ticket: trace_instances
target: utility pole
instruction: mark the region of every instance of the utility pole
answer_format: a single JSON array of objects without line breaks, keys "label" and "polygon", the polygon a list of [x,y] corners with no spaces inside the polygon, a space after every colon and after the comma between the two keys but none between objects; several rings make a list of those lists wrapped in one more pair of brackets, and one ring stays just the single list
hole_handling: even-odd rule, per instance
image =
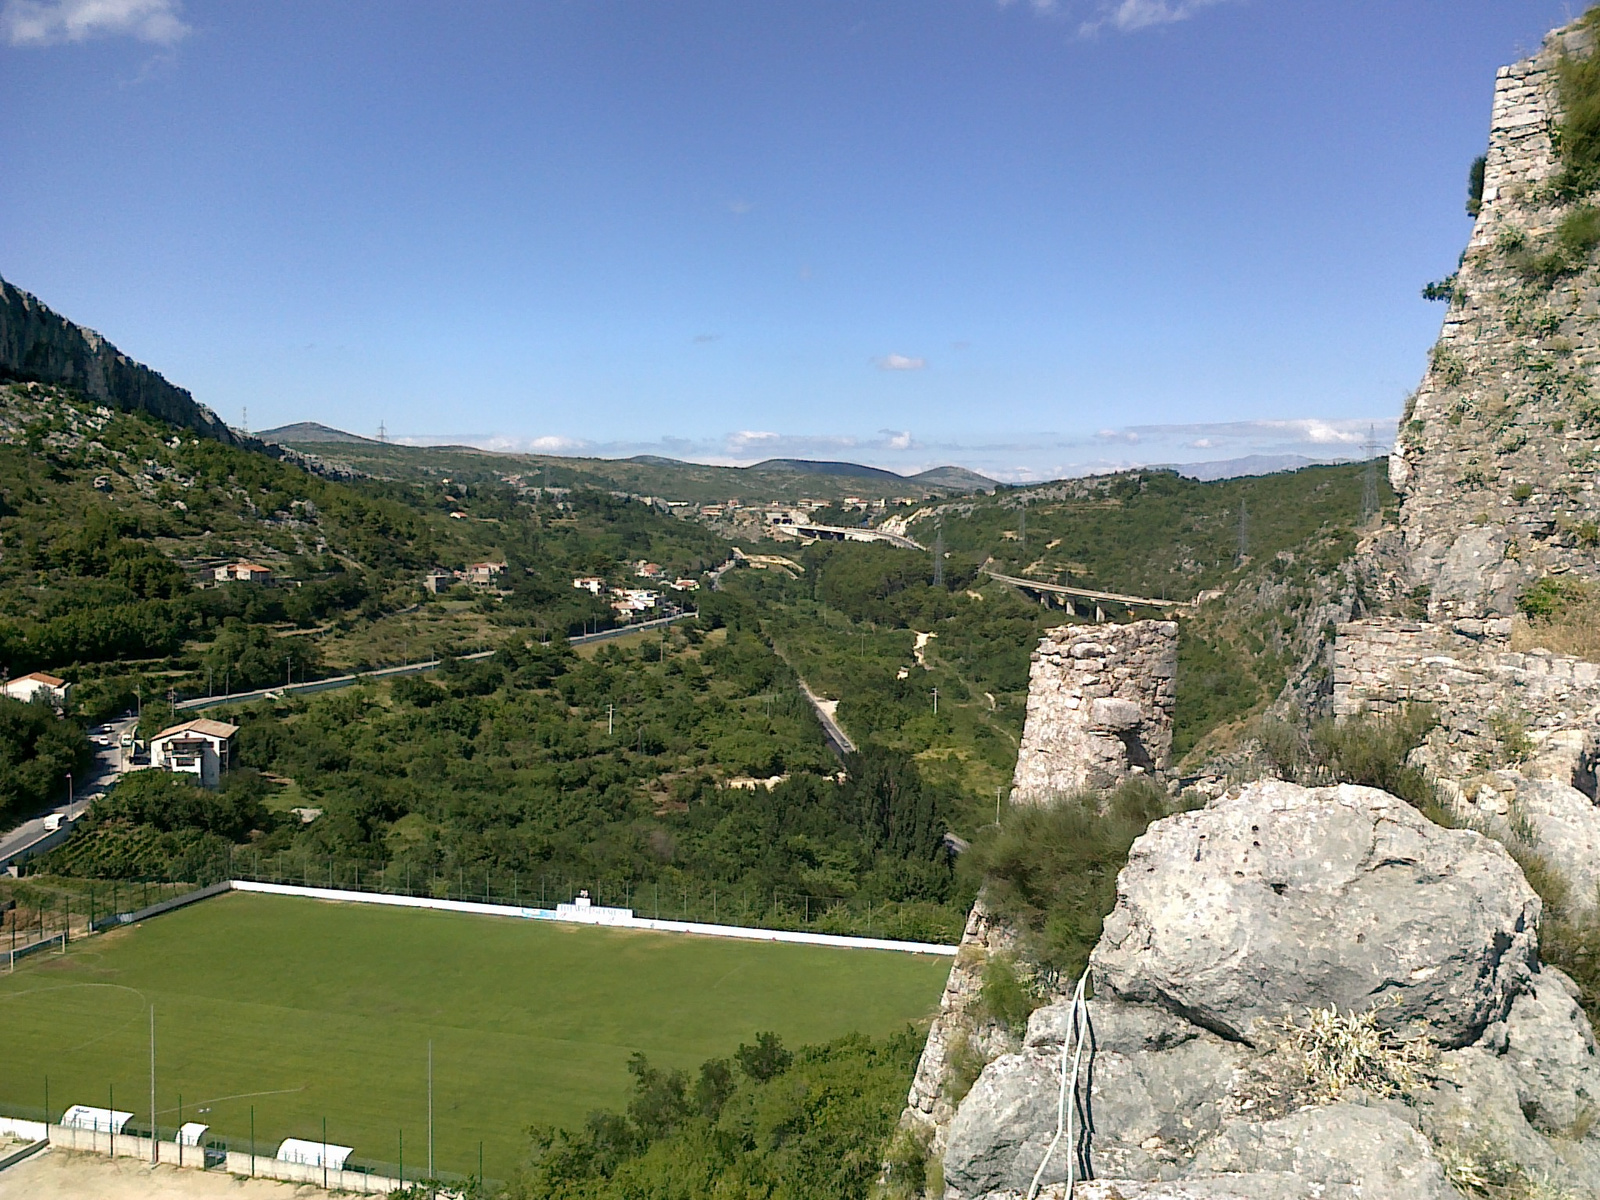
[{"label": "utility pole", "polygon": [[931,690],[933,705],[933,714],[936,716],[938,712],[939,689],[936,687]]},{"label": "utility pole", "polygon": [[431,1038],[428,1042],[427,1075],[427,1109],[428,1131],[428,1173],[430,1180],[435,1178],[434,1163],[434,1120],[433,1097],[433,1043]]},{"label": "utility pole", "polygon": [[248,435],[249,431],[248,410],[247,406],[242,408],[241,427],[241,432]]},{"label": "utility pole", "polygon": [[937,527],[933,554],[934,558],[932,586],[937,587],[943,586],[944,580],[944,545],[941,518]]},{"label": "utility pole", "polygon": [[608,737],[612,736],[614,731],[614,706],[608,703]]},{"label": "utility pole", "polygon": [[377,434],[377,440],[382,444],[387,444],[387,434],[386,425],[381,419]]}]

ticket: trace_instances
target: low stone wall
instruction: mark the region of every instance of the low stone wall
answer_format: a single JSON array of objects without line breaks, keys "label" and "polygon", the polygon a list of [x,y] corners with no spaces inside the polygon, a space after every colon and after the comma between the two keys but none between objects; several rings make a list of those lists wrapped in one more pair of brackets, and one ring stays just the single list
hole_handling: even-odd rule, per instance
[{"label": "low stone wall", "polygon": [[325,1176],[323,1167],[309,1164],[282,1162],[274,1158],[230,1150],[226,1157],[225,1169],[231,1175],[264,1178],[311,1184],[337,1191],[386,1195],[405,1186],[399,1179],[351,1170],[327,1170]]},{"label": "low stone wall", "polygon": [[1447,624],[1380,618],[1340,624],[1335,642],[1333,712],[1336,717],[1389,713],[1410,702],[1431,704],[1441,725],[1429,739],[1427,765],[1443,779],[1459,780],[1509,758],[1502,734],[1516,726],[1526,733],[1535,773],[1570,783],[1593,794],[1593,731],[1600,727],[1600,665],[1536,649],[1523,653],[1510,651],[1511,619],[1463,619]]},{"label": "low stone wall", "polygon": [[1169,765],[1177,652],[1176,622],[1148,620],[1121,625],[1064,626],[1048,631],[1033,654],[1025,726],[1013,779],[1013,802],[1039,804],[1084,788],[1109,788],[1131,773],[1161,774]]}]

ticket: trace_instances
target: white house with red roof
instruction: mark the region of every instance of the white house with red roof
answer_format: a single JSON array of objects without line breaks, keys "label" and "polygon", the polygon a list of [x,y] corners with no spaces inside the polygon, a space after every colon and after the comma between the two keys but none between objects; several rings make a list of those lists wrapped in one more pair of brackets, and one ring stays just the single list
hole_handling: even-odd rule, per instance
[{"label": "white house with red roof", "polygon": [[272,571],[268,568],[259,564],[243,561],[215,567],[214,578],[217,583],[234,581],[261,584],[271,583]]},{"label": "white house with red roof", "polygon": [[4,694],[10,698],[28,703],[42,694],[58,710],[65,708],[69,702],[72,685],[61,678],[42,672],[33,672],[4,683]]},{"label": "white house with red roof", "polygon": [[201,718],[162,730],[150,742],[150,761],[153,768],[195,775],[201,785],[212,788],[220,786],[221,777],[230,767],[234,757],[238,725]]}]

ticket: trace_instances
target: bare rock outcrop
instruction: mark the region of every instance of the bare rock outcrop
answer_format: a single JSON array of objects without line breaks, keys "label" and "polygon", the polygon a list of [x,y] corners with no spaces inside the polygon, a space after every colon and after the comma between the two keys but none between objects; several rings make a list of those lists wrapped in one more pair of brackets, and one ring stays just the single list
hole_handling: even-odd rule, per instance
[{"label": "bare rock outcrop", "polygon": [[1229,1038],[1251,1042],[1255,1024],[1305,1006],[1361,1010],[1382,1002],[1385,1024],[1446,1046],[1468,1045],[1505,1014],[1533,968],[1540,903],[1509,854],[1493,840],[1468,830],[1444,830],[1387,793],[1346,785],[1315,790],[1268,780],[1224,796],[1205,809],[1159,822],[1135,844],[1119,882],[1119,901],[1090,960],[1097,985],[1110,995],[1164,1007]]},{"label": "bare rock outcrop", "polygon": [[0,375],[76,388],[92,401],[123,411],[138,411],[225,443],[261,445],[237,436],[211,409],[195,401],[188,391],[171,383],[154,370],[126,356],[95,331],[77,325],[42,303],[38,298],[0,279]]},{"label": "bare rock outcrop", "polygon": [[[1505,850],[1483,834],[1434,826],[1396,798],[1367,787],[1306,788],[1269,780],[1231,792],[1202,810],[1157,821],[1136,844],[1090,967],[1097,995],[1087,1003],[1088,1050],[1077,1088],[1068,1090],[1075,1131],[1055,1147],[1070,1004],[1057,1003],[1035,1011],[1021,1049],[989,1063],[951,1121],[943,1161],[946,1200],[1008,1200],[1023,1195],[1043,1162],[1044,1196],[1058,1195],[1070,1162],[1086,1196],[1186,1200],[1340,1198],[1347,1200],[1452,1200],[1451,1173],[1507,1162],[1557,1195],[1600,1194],[1600,1132],[1592,1128],[1600,1077],[1594,1039],[1568,978],[1537,960],[1538,901]],[[1391,1046],[1415,1046],[1415,1074],[1394,1095],[1315,1082],[1287,1048],[1285,1022],[1310,1007],[1374,1013]]]}]

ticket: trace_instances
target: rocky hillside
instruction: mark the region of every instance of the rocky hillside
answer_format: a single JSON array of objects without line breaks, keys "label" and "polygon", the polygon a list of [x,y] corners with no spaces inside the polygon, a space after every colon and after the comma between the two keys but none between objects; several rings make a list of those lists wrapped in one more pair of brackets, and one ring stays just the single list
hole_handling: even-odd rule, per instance
[{"label": "rocky hillside", "polygon": [[139,412],[231,445],[243,442],[210,408],[196,402],[188,391],[171,383],[153,369],[131,359],[96,332],[73,323],[41,302],[38,298],[0,278],[0,377],[59,385],[76,390],[95,403],[124,412]]}]

